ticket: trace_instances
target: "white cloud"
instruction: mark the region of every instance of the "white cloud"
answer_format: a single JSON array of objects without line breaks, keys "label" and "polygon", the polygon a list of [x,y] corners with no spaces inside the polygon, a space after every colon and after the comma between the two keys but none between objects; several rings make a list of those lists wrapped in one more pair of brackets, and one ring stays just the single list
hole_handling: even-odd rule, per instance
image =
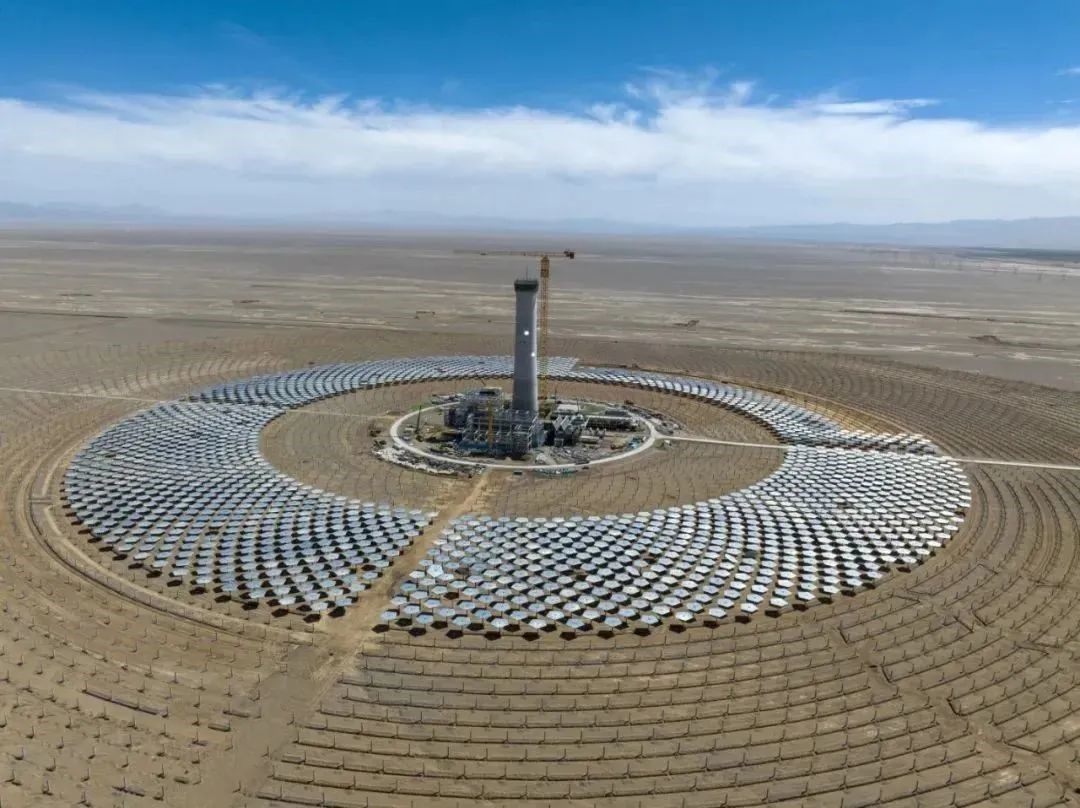
[{"label": "white cloud", "polygon": [[933,99],[914,98],[916,99],[883,99],[868,101],[821,101],[812,106],[816,111],[826,114],[857,115],[903,115],[912,110],[935,105],[937,101]]},{"label": "white cloud", "polygon": [[1065,76],[1080,76],[1080,66],[1074,66],[1072,67],[1064,68],[1058,72],[1058,75]]},{"label": "white cloud", "polygon": [[523,218],[593,217],[646,223],[704,225],[838,220],[873,221],[1080,214],[1080,125],[996,126],[963,119],[917,117],[931,99],[811,99],[785,104],[755,101],[753,84],[739,81],[719,87],[711,77],[695,82],[656,72],[630,88],[625,99],[601,99],[580,113],[522,107],[459,109],[395,106],[330,96],[311,100],[284,93],[239,94],[219,87],[186,96],[78,95],[55,104],[0,97],[0,199],[111,204],[143,203],[185,213],[283,214],[354,213],[393,209]]}]

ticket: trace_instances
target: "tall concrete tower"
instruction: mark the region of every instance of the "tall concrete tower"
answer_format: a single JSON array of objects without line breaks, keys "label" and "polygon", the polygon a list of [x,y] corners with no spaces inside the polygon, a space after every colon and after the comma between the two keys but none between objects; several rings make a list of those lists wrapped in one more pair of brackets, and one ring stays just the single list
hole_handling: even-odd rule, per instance
[{"label": "tall concrete tower", "polygon": [[517,279],[514,284],[516,303],[514,370],[512,401],[512,409],[528,412],[535,415],[538,411],[537,304],[539,282],[534,279]]}]

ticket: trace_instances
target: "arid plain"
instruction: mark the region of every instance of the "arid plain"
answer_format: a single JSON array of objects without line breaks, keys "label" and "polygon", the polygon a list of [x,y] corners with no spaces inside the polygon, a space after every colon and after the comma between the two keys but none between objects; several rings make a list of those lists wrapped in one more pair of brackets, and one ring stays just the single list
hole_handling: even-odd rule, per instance
[{"label": "arid plain", "polygon": [[[150,322],[152,329],[273,326],[362,327],[411,331],[502,336],[513,312],[506,288],[515,275],[534,268],[535,259],[477,255],[482,251],[577,250],[577,260],[555,262],[552,331],[563,344],[585,340],[860,353],[1074,389],[1080,388],[1080,256],[750,243],[667,238],[635,239],[606,236],[348,234],[170,231],[33,231],[0,231],[0,266],[5,312],[85,315],[80,333],[128,330]],[[27,328],[61,346],[73,320],[50,329]],[[131,322],[93,323],[88,315],[127,318]]]},{"label": "arid plain", "polygon": [[[0,231],[0,609],[0,800],[5,805],[641,806],[806,805],[1080,805],[1080,264],[1068,256],[577,236],[38,229]],[[550,515],[624,512],[687,503],[745,486],[771,473],[781,460],[768,430],[738,415],[666,393],[618,392],[681,422],[686,441],[567,480],[497,475],[442,479],[382,462],[371,455],[371,434],[436,387],[404,385],[352,394],[290,412],[263,431],[261,451],[281,471],[333,493],[436,510],[435,523],[344,616],[315,621],[168,583],[129,559],[102,552],[71,518],[60,480],[74,453],[99,431],[128,414],[214,383],[325,362],[426,355],[510,353],[513,277],[535,270],[535,258],[478,253],[567,249],[578,255],[553,265],[551,352],[590,363],[694,374],[780,395],[856,429],[923,432],[964,465],[974,498],[961,531],[924,565],[891,573],[874,589],[747,622],[601,637],[522,639],[372,631],[375,615],[450,518],[463,513]],[[584,384],[572,394],[604,396]]]}]

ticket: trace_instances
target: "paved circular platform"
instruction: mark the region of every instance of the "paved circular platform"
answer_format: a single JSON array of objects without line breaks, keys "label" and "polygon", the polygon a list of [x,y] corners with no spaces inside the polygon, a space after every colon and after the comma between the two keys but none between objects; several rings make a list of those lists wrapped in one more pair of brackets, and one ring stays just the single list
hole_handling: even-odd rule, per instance
[{"label": "paved circular platform", "polygon": [[[389,430],[393,444],[406,452],[433,461],[469,468],[484,468],[517,471],[549,471],[579,469],[584,465],[596,466],[627,459],[650,449],[656,442],[658,434],[653,424],[647,419],[635,414],[630,415],[645,431],[645,437],[632,448],[615,451],[610,454],[592,459],[589,463],[554,463],[506,462],[482,456],[468,457],[454,457],[425,450],[415,442],[408,440],[401,434],[404,427],[417,416],[415,412],[405,414],[394,421]],[[440,405],[423,408],[420,413],[443,408]]]}]

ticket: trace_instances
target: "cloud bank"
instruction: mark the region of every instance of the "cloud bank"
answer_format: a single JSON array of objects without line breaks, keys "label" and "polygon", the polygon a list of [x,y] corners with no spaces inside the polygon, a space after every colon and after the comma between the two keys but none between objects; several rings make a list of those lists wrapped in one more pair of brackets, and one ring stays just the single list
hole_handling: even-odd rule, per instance
[{"label": "cloud bank", "polygon": [[180,213],[250,216],[357,216],[383,209],[527,219],[599,218],[642,224],[704,226],[838,221],[873,222],[988,217],[1012,218],[1080,213],[1080,125],[997,126],[937,115],[932,99],[807,99],[784,104],[757,99],[751,83],[686,82],[661,74],[627,87],[625,94],[573,111],[517,107],[481,109],[406,106],[337,97],[307,98],[282,92],[243,94],[210,87],[188,95],[116,95],[78,93],[52,103],[0,97],[0,199],[35,203],[55,201],[110,205],[145,204]]}]

